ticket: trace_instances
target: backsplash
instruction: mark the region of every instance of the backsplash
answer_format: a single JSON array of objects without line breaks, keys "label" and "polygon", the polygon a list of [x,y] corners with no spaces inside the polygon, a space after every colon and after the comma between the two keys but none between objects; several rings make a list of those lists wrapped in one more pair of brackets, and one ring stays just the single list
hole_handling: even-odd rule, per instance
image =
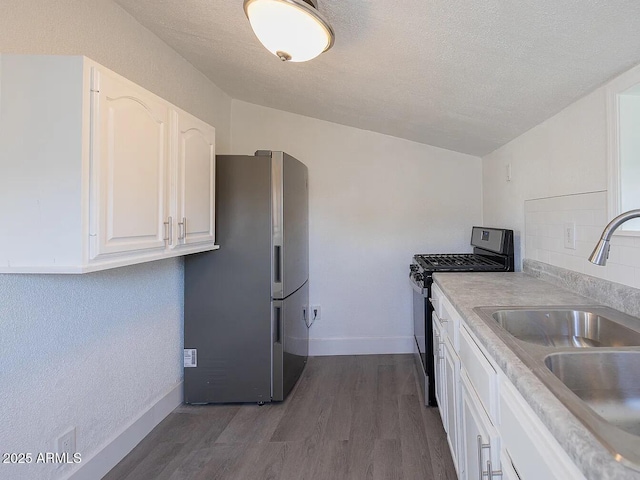
[{"label": "backsplash", "polygon": [[[613,235],[609,259],[605,267],[593,265],[587,260],[609,220],[607,212],[607,191],[552,197],[525,201],[525,258],[636,288],[640,288],[640,237],[636,237]],[[564,226],[568,223],[575,223],[575,250],[564,247]]]},{"label": "backsplash", "polygon": [[529,259],[525,259],[523,263],[523,272],[545,281],[572,291],[596,301],[602,304],[632,316],[640,318],[640,291],[632,287],[548,264]]}]

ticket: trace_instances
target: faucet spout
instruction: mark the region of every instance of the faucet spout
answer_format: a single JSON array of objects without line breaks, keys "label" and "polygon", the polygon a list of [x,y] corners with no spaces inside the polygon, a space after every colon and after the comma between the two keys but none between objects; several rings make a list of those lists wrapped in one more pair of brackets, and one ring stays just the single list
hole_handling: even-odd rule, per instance
[{"label": "faucet spout", "polygon": [[609,254],[610,246],[610,241],[614,231],[627,221],[634,218],[640,218],[640,209],[633,209],[635,210],[630,210],[619,215],[609,222],[609,223],[605,228],[598,243],[589,258],[590,262],[601,266],[605,266]]}]

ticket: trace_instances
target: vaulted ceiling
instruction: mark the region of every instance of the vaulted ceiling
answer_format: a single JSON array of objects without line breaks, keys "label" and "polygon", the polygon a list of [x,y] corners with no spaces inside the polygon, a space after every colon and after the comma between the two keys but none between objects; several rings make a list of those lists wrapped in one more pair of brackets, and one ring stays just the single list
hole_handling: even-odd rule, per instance
[{"label": "vaulted ceiling", "polygon": [[284,63],[264,49],[255,37],[243,11],[242,0],[114,0],[140,22],[186,58],[232,98],[475,155],[484,155],[513,139],[612,78],[640,62],[640,0],[380,0],[318,0],[321,13],[329,20],[336,33],[335,47],[308,63]]}]

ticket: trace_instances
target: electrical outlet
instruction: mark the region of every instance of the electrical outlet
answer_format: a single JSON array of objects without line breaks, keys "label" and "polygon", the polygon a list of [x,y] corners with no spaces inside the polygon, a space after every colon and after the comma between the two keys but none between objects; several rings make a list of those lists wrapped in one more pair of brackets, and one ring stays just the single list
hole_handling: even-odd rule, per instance
[{"label": "electrical outlet", "polygon": [[56,449],[57,453],[67,453],[72,454],[76,453],[76,431],[75,426],[62,435],[57,439]]},{"label": "electrical outlet", "polygon": [[320,320],[321,314],[321,309],[320,305],[312,305],[311,308],[311,321],[314,322],[318,320]]},{"label": "electrical outlet", "polygon": [[564,247],[568,249],[576,249],[576,241],[575,234],[576,230],[575,223],[564,223]]}]

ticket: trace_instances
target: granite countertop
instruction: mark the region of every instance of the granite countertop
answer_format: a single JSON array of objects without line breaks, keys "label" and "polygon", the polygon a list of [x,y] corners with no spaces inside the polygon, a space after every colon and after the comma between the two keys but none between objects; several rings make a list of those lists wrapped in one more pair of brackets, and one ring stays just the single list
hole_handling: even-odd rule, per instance
[{"label": "granite countertop", "polygon": [[576,417],[568,410],[483,320],[473,309],[484,306],[532,306],[555,305],[598,305],[598,302],[524,273],[435,273],[433,279],[457,310],[489,354],[510,380],[586,478],[590,480],[615,480],[640,479],[640,473],[627,468],[620,464]]}]

